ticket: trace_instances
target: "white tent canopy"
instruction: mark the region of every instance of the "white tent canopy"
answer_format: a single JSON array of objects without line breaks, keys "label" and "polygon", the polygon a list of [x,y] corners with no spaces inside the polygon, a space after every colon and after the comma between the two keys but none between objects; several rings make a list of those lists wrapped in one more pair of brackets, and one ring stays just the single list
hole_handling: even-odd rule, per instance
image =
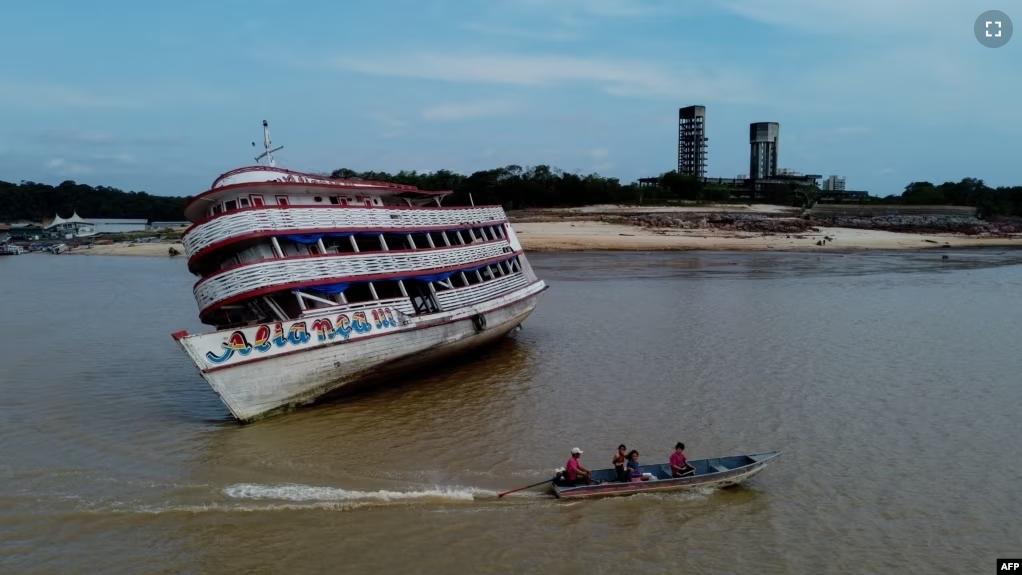
[{"label": "white tent canopy", "polygon": [[76,223],[87,224],[90,223],[80,217],[75,211],[71,217],[66,219],[60,217],[59,214],[56,214],[54,220],[45,227],[45,229],[49,229],[61,224]]}]

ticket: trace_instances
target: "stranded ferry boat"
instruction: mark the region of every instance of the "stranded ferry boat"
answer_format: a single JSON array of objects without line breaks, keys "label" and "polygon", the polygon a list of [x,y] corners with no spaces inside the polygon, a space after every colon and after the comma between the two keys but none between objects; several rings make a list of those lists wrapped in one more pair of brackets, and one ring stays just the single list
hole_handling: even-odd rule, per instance
[{"label": "stranded ferry boat", "polygon": [[394,183],[335,179],[275,168],[268,127],[264,120],[265,157],[268,163],[227,172],[215,180],[210,189],[189,201],[184,214],[193,224],[183,236],[189,271],[200,277],[193,289],[202,322],[217,327],[215,332],[193,335],[183,331],[172,334],[237,419],[247,421],[314,401],[324,394],[354,383],[369,383],[500,339],[516,328],[531,314],[546,286],[532,270],[501,206],[441,207],[446,191],[434,192]]}]

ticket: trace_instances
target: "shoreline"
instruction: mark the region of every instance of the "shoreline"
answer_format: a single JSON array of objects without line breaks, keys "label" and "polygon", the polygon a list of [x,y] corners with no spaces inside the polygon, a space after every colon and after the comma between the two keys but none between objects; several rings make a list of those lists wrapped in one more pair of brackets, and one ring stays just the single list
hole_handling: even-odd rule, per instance
[{"label": "shoreline", "polygon": [[[946,245],[956,248],[967,247],[1022,247],[1022,235],[1002,237],[977,237],[958,234],[929,234],[892,232],[854,228],[818,227],[818,231],[810,231],[799,233],[765,233],[702,229],[691,230],[644,228],[630,225],[588,221],[567,222],[517,223],[513,226],[525,251],[672,251],[695,250],[724,251],[824,251],[921,249],[940,248]],[[825,240],[824,246],[816,244]]]},{"label": "shoreline", "polygon": [[[817,231],[798,233],[766,233],[703,229],[660,229],[594,221],[561,221],[557,222],[521,222],[512,224],[522,246],[527,252],[584,251],[685,251],[696,250],[719,251],[826,251],[938,249],[946,245],[953,248],[982,247],[1022,247],[1022,235],[1003,237],[977,237],[958,234],[921,234],[820,226]],[[72,249],[64,254],[94,256],[166,257],[171,246],[182,254],[176,258],[186,261],[181,243],[148,243],[131,245],[118,244]],[[824,246],[816,243],[826,239]]]}]

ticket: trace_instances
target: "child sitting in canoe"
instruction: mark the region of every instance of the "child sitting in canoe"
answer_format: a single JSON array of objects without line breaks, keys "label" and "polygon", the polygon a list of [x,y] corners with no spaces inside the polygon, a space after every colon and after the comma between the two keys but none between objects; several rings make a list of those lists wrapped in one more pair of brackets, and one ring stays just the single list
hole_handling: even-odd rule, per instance
[{"label": "child sitting in canoe", "polygon": [[639,469],[639,452],[636,450],[632,450],[628,455],[628,460],[626,464],[626,467],[629,473],[629,478],[630,482],[639,482],[648,480],[648,478],[643,476]]},{"label": "child sitting in canoe", "polygon": [[670,457],[670,464],[672,473],[672,477],[676,478],[688,476],[695,474],[695,468],[688,464],[687,459],[684,453],[685,446],[682,442],[678,442],[675,447],[675,451]]}]

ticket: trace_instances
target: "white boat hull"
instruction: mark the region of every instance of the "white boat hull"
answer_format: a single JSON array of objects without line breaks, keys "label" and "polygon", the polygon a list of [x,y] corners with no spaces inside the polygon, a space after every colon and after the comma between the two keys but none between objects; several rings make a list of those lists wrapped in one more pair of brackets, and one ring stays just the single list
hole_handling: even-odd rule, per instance
[{"label": "white boat hull", "polygon": [[[202,375],[237,419],[247,422],[313,402],[324,395],[352,386],[377,383],[386,376],[408,371],[442,358],[466,352],[502,338],[519,325],[532,313],[546,284],[540,281],[507,295],[467,308],[404,319],[400,326],[393,323],[372,335],[328,339],[320,335],[318,344],[313,337],[290,353],[286,342],[282,351],[272,349],[266,338],[254,338],[250,333],[240,341],[262,341],[269,354],[261,358],[249,344],[244,358],[228,353],[221,366],[211,364],[212,350],[222,346],[225,351],[232,330],[177,338],[196,363]],[[480,331],[477,318],[481,314],[485,319],[485,326]]]}]

